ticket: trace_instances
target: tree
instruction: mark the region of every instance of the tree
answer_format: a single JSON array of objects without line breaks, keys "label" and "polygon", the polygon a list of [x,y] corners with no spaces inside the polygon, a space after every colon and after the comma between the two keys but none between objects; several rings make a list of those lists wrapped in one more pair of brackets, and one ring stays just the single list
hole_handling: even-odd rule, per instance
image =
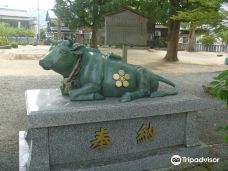
[{"label": "tree", "polygon": [[4,37],[7,38],[10,34],[11,29],[10,28],[8,24],[6,23],[0,23],[0,37]]},{"label": "tree", "polygon": [[216,33],[217,37],[222,38],[222,41],[227,44],[228,44],[228,27],[222,23],[213,31]]},{"label": "tree", "polygon": [[211,45],[213,45],[213,44],[216,40],[214,36],[212,35],[204,35],[200,40],[203,45],[207,47]]},{"label": "tree", "polygon": [[228,28],[225,32],[225,30],[218,33],[219,37],[221,37],[223,39],[223,43],[224,41],[227,45],[228,43]]},{"label": "tree", "polygon": [[41,28],[40,31],[40,37],[41,39],[45,39],[46,37],[45,28]]},{"label": "tree", "polygon": [[196,29],[200,26],[204,24],[212,26],[212,27],[217,25],[221,22],[224,17],[223,13],[219,11],[219,9],[221,5],[221,1],[219,0],[210,1],[208,0],[192,0],[188,2],[188,8],[184,11],[178,11],[177,15],[171,16],[172,19],[181,21],[182,22],[187,22],[188,24],[189,32],[188,41],[189,39],[188,47],[188,51],[195,51]]},{"label": "tree", "polygon": [[223,17],[223,15],[219,13],[219,10],[223,2],[228,0],[212,0],[214,1],[208,0],[171,0],[169,1],[170,5],[169,10],[170,8],[169,28],[169,37],[167,53],[164,59],[168,61],[176,61],[178,60],[177,55],[177,46],[179,38],[179,31],[180,27],[179,23],[184,21],[185,23],[186,21],[190,23],[190,30],[189,39],[190,41],[189,50],[193,50],[194,49],[195,39],[195,30],[198,25],[207,24],[215,25],[216,23],[220,22]]},{"label": "tree", "polygon": [[10,36],[21,37],[32,37],[36,34],[35,33],[32,29],[23,27],[19,28],[10,27],[9,24],[4,23],[0,23],[0,37],[6,37],[6,38]]},{"label": "tree", "polygon": [[159,1],[155,0],[126,0],[119,0],[122,1],[122,4],[127,4],[143,13],[145,15],[149,17],[149,22],[154,24],[154,25],[158,23],[164,24],[168,26],[168,42],[167,53],[164,59],[164,60],[169,61],[178,61],[177,54],[178,45],[179,37],[180,21],[178,20],[171,19],[170,17],[177,14],[177,11],[181,10],[185,10],[186,6],[185,4],[186,2],[182,0],[163,0]]},{"label": "tree", "polygon": [[57,40],[60,40],[61,38],[61,25],[62,21],[61,21],[60,17],[56,17],[58,18],[54,20],[54,23],[57,27]]},{"label": "tree", "polygon": [[98,29],[102,27],[104,24],[104,14],[118,8],[119,4],[115,1],[109,0],[56,0],[56,4],[54,10],[56,14],[61,20],[65,22],[65,21],[68,22],[71,29],[74,29],[82,27],[86,27],[92,29],[91,47],[97,48],[97,33]]},{"label": "tree", "polygon": [[194,38],[195,29],[200,23],[206,23],[201,21],[207,21],[206,19],[210,18],[211,23],[219,22],[219,15],[218,11],[222,3],[228,0],[162,0],[160,1],[154,0],[92,0],[56,0],[56,4],[55,11],[63,20],[68,19],[71,27],[74,28],[84,26],[91,28],[93,33],[92,42],[92,47],[96,47],[96,35],[97,29],[104,25],[104,19],[103,14],[117,8],[121,6],[129,6],[141,12],[145,15],[149,17],[149,22],[154,23],[154,24],[159,23],[166,24],[168,27],[168,43],[167,52],[164,60],[169,61],[178,61],[177,53],[178,47],[180,24],[182,22],[186,22],[190,23],[190,33],[190,41],[195,39]]}]

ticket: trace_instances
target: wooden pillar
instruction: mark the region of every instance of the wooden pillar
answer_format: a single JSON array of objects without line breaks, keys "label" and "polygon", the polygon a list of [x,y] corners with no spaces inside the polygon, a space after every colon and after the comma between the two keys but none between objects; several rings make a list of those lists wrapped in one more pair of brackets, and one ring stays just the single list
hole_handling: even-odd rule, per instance
[{"label": "wooden pillar", "polygon": [[122,49],[122,54],[123,58],[127,61],[127,56],[128,46],[125,44],[123,44]]}]

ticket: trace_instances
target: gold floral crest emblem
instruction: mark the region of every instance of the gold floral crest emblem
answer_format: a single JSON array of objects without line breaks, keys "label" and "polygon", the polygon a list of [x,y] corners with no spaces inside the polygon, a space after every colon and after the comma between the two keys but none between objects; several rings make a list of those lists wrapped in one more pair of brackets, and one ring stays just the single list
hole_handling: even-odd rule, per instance
[{"label": "gold floral crest emblem", "polygon": [[119,88],[121,87],[125,87],[125,88],[129,86],[130,75],[124,72],[126,71],[122,70],[119,70],[117,74],[116,72],[113,76],[113,78],[116,82],[115,86]]}]

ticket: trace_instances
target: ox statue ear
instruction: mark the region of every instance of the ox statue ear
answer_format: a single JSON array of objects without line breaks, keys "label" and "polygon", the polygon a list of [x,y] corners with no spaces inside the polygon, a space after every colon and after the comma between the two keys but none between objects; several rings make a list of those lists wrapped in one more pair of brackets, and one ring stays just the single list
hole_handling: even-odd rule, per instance
[{"label": "ox statue ear", "polygon": [[82,55],[84,53],[81,51],[73,51],[73,54],[76,55]]},{"label": "ox statue ear", "polygon": [[77,43],[76,43],[72,46],[71,50],[73,54],[78,55],[83,55],[83,49],[86,47],[84,45]]},{"label": "ox statue ear", "polygon": [[71,50],[72,51],[81,51],[85,46],[81,44],[76,44],[76,46],[73,46]]},{"label": "ox statue ear", "polygon": [[74,43],[72,39],[66,38],[66,41],[67,39],[69,43],[68,47],[72,47]]},{"label": "ox statue ear", "polygon": [[69,39],[68,38],[69,43],[69,47],[72,47],[73,45],[73,40]]}]

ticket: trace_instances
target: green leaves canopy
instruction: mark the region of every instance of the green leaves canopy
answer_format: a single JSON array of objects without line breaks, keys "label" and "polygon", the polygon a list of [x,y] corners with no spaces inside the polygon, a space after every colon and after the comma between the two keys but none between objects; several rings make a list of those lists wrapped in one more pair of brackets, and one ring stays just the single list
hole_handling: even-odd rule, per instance
[{"label": "green leaves canopy", "polygon": [[200,40],[200,41],[204,46],[208,46],[213,45],[213,44],[216,40],[214,36],[212,35],[204,35]]},{"label": "green leaves canopy", "polygon": [[214,26],[215,26],[219,23],[225,18],[225,14],[221,11],[219,11],[220,8],[223,2],[223,0],[212,0],[214,1],[208,0],[189,0],[186,6],[187,6],[186,10],[183,10],[177,11],[177,14],[171,16],[171,19],[175,20],[179,20],[183,22],[187,22],[191,23],[191,27],[196,28],[197,26],[201,26],[203,24],[208,24]]},{"label": "green leaves canopy", "polygon": [[32,37],[36,34],[35,33],[32,29],[26,28],[14,28],[9,26],[8,24],[4,23],[0,23],[0,37],[7,37],[11,36],[20,37]]},{"label": "green leaves canopy", "polygon": [[213,97],[223,100],[226,100],[227,102],[227,109],[228,107],[228,70],[225,70],[216,77],[214,79],[210,84],[210,85],[212,88],[212,93]]},{"label": "green leaves canopy", "polygon": [[82,27],[95,28],[97,29],[102,27],[104,24],[104,14],[118,8],[119,4],[114,1],[108,0],[56,0],[56,4],[54,10],[56,14],[62,21],[67,22],[70,26],[70,28],[74,29],[78,27]]}]

